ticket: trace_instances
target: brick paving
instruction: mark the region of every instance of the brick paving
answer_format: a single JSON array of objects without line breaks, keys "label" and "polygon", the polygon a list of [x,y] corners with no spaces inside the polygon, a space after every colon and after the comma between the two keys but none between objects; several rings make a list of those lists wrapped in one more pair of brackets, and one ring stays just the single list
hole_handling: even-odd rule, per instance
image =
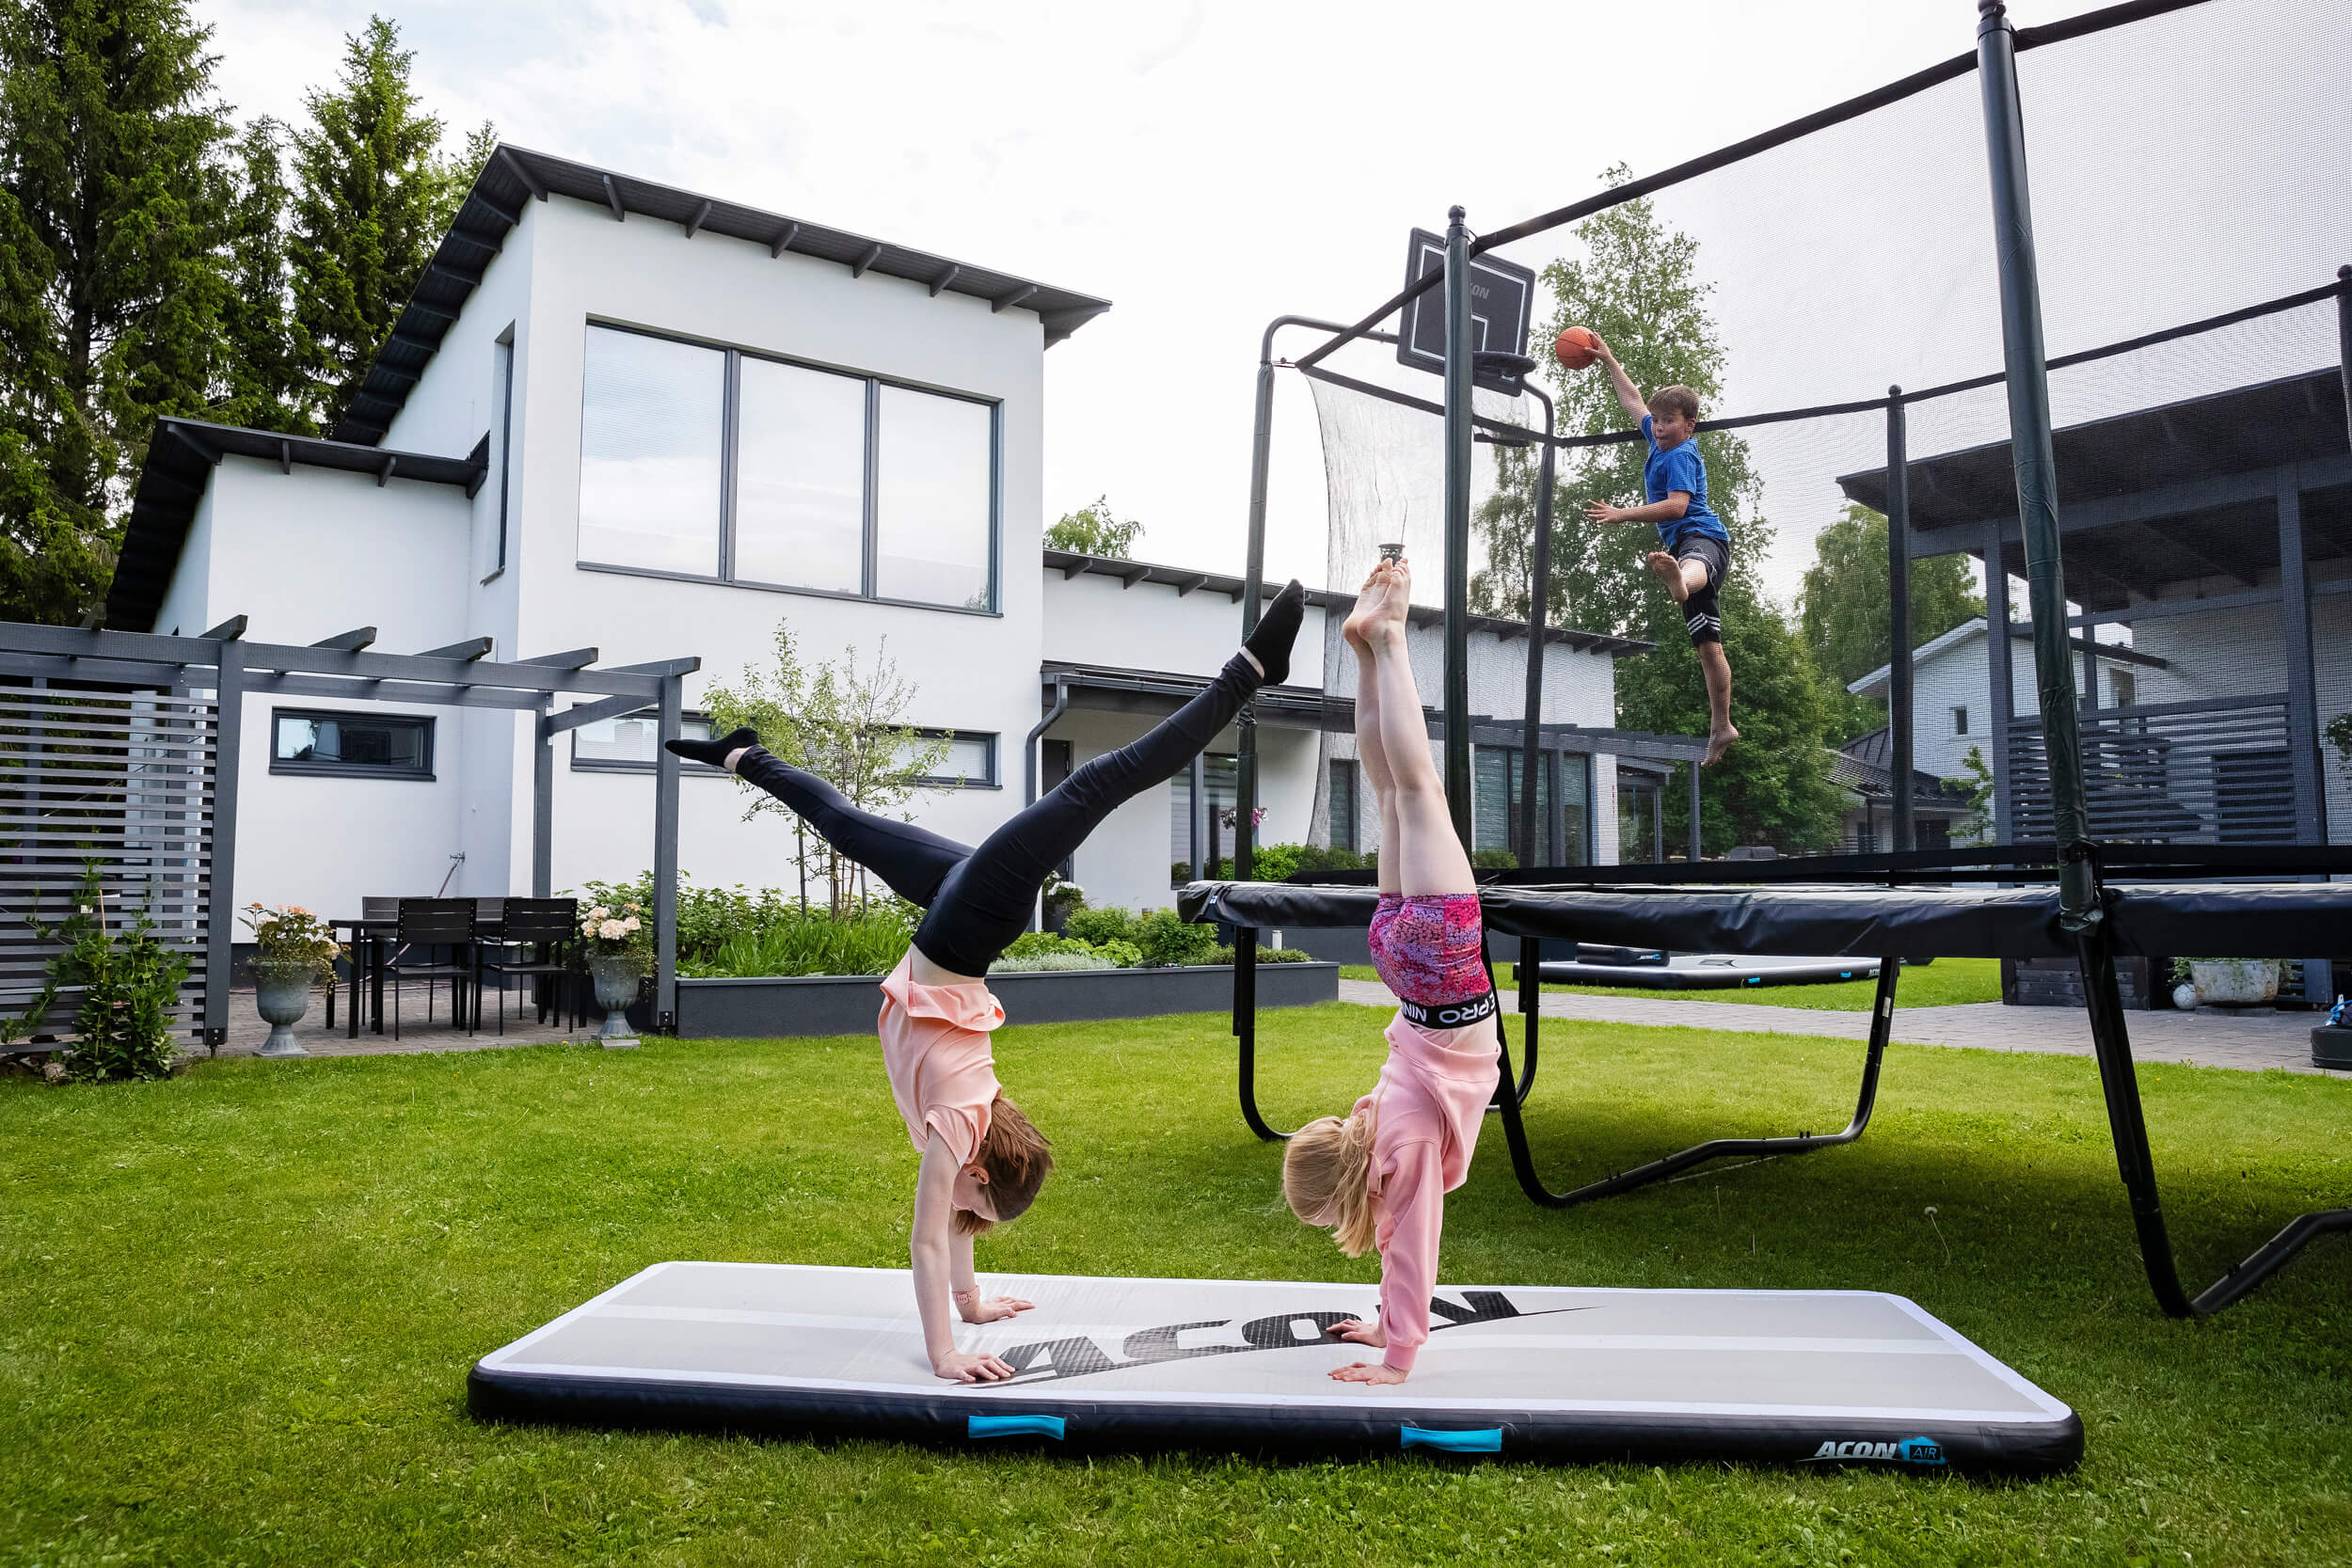
[{"label": "brick paving", "polygon": [[[2312,1066],[2309,1031],[2324,1018],[2318,1012],[2201,1008],[2194,1011],[2131,1011],[2127,1016],[2135,1059],[2255,1070],[2273,1069],[2335,1077],[2352,1076]],[[1737,1003],[1545,992],[1540,1004],[1545,1019],[1866,1039],[1869,1031],[1868,1014]],[[1903,1043],[2090,1056],[2093,1052],[2087,1015],[2077,1008],[2009,1006],[1998,1002],[1904,1009],[1899,995],[1891,1038]],[[1343,979],[1339,984],[1341,1000],[1376,1006],[1394,1006],[1394,997],[1378,982]]]},{"label": "brick paving", "polygon": [[[402,1038],[395,1042],[391,1035],[392,987],[386,988],[384,1034],[375,1035],[363,1023],[358,1038],[348,1037],[342,995],[338,997],[335,1027],[330,1030],[324,1020],[324,993],[314,995],[310,1011],[294,1028],[300,1042],[312,1056],[430,1053],[479,1050],[573,1039],[585,1043],[594,1037],[598,1020],[593,1019],[568,1033],[560,1015],[542,1026],[527,1001],[518,1010],[516,997],[508,996],[504,1036],[500,1035],[496,992],[485,992],[483,1022],[472,1035],[451,1024],[447,986],[440,987],[433,1002],[434,1017],[426,1021],[424,985],[408,986],[402,997]],[[255,1055],[272,1027],[256,1013],[252,990],[243,988],[230,992],[229,1036],[218,1055]],[[200,1046],[190,1046],[188,1054],[200,1059],[205,1053]]]}]

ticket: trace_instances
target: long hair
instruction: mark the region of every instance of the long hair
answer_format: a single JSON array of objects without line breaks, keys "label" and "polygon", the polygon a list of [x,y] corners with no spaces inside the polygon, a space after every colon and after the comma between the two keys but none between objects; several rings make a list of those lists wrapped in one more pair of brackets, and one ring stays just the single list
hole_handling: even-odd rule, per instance
[{"label": "long hair", "polygon": [[1375,1119],[1370,1111],[1359,1111],[1344,1118],[1327,1116],[1305,1125],[1292,1136],[1285,1150],[1282,1182],[1284,1198],[1295,1214],[1307,1225],[1329,1228],[1343,1254],[1355,1258],[1374,1246],[1377,1228],[1369,1190]]},{"label": "long hair", "polygon": [[1000,1096],[992,1103],[989,1125],[974,1158],[988,1175],[987,1190],[997,1214],[994,1222],[961,1208],[954,1212],[951,1223],[958,1231],[976,1235],[1017,1217],[1030,1206],[1054,1165],[1049,1141],[1037,1131],[1015,1103]]}]

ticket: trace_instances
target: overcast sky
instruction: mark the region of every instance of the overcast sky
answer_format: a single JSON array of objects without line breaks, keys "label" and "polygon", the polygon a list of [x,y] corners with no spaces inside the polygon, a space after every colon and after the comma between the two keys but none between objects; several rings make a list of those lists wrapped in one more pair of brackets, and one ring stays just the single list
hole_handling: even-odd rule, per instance
[{"label": "overcast sky", "polygon": [[[507,140],[1108,297],[1115,308],[1046,356],[1045,499],[1048,519],[1100,494],[1146,525],[1143,557],[1215,570],[1241,569],[1256,343],[1267,319],[1290,311],[1353,319],[1398,287],[1407,230],[1441,227],[1449,203],[1466,204],[1473,229],[1494,229],[1585,194],[1613,162],[1646,173],[1973,48],[1974,0],[1689,0],[1447,8],[1386,3],[1167,5],[727,4],[723,0],[410,1],[377,7],[334,0],[199,0],[221,59],[218,85],[240,113],[298,117],[303,88],[332,78],[343,37],[378,8],[401,24],[423,97],[457,135],[486,118]],[[1320,552],[1320,461],[1310,399],[1288,376],[1277,427],[1276,566]],[[1786,599],[1811,553],[1786,525],[1768,585]],[[2010,14],[2026,25],[2094,8],[2081,0],[2017,0]],[[1868,397],[1890,378],[1868,365],[1826,395]],[[1980,194],[1964,221],[1989,228]]]}]

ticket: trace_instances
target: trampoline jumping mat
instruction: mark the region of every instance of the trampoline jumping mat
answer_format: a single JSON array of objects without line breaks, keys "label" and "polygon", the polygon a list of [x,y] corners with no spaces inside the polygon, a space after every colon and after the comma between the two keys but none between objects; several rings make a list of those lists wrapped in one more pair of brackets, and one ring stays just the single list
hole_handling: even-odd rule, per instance
[{"label": "trampoline jumping mat", "polygon": [[1613,964],[1575,960],[1546,960],[1537,967],[1543,982],[1659,990],[1707,990],[1830,983],[1877,979],[1881,961],[1874,958],[1815,958],[1760,955],[1672,954],[1663,964]]},{"label": "trampoline jumping mat", "polygon": [[1343,1455],[1420,1449],[1544,1460],[1677,1459],[1867,1465],[1931,1474],[1955,1468],[2043,1471],[2071,1465],[2082,1453],[2082,1423],[2070,1409],[1906,1299],[1878,1292],[1443,1287],[1433,1303],[1433,1333],[1408,1383],[1376,1387],[1330,1381],[1328,1370],[1375,1354],[1325,1338],[1328,1323],[1375,1311],[1372,1285],[991,1275],[985,1288],[1033,1299],[1037,1309],[985,1327],[958,1326],[961,1348],[996,1353],[1018,1370],[1009,1383],[955,1386],[930,1374],[905,1271],[679,1261],[657,1264],[479,1361],[469,1377],[469,1407],[482,1418],[882,1437],[963,1447],[1023,1439],[1053,1450],[1187,1448]]}]

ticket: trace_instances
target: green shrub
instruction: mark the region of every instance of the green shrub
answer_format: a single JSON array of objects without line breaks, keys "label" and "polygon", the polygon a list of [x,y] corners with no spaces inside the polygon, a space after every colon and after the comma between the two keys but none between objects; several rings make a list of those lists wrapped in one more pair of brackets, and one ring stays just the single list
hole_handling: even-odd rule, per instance
[{"label": "green shrub", "polygon": [[1073,911],[1063,927],[1067,936],[1096,945],[1116,942],[1133,943],[1137,919],[1131,911],[1120,907],[1088,907]]},{"label": "green shrub", "polygon": [[1358,851],[1343,847],[1328,847],[1307,846],[1302,847],[1295,871],[1312,874],[1325,871],[1359,870],[1366,866],[1366,857]]},{"label": "green shrub", "polygon": [[1185,922],[1174,910],[1154,910],[1145,914],[1136,924],[1135,941],[1140,951],[1143,964],[1155,966],[1202,964],[1214,961],[1211,956],[1216,948],[1215,927]]},{"label": "green shrub", "polygon": [[916,921],[912,907],[894,902],[861,914],[852,913],[837,921],[821,910],[800,911],[797,905],[785,905],[766,922],[732,932],[706,954],[690,959],[680,953],[679,974],[693,977],[744,977],[780,975],[855,975],[886,974],[897,966],[909,947]]},{"label": "green shrub", "polygon": [[87,863],[72,911],[55,924],[43,923],[37,909],[25,918],[36,941],[60,942],[64,948],[46,962],[43,987],[22,1018],[0,1022],[0,1042],[40,1028],[63,989],[81,988],[74,1027],[77,1038],[65,1064],[68,1076],[77,1082],[167,1078],[177,1053],[172,1017],[189,965],[187,953],[163,944],[145,908],[129,916],[119,901],[110,918],[102,864],[94,860]]},{"label": "green shrub", "polygon": [[[1293,948],[1270,948],[1260,944],[1256,949],[1256,961],[1262,964],[1279,963],[1297,963],[1313,961],[1311,955],[1305,950]],[[1220,945],[1214,949],[1214,957],[1207,961],[1216,964],[1232,964],[1236,958],[1236,949],[1229,945]]]},{"label": "green shrub", "polygon": [[[1073,967],[1077,968],[1133,967],[1141,961],[1141,951],[1134,942],[1119,939],[1095,943],[1068,934],[1035,931],[1023,933],[1007,948],[1004,958],[1018,960],[1021,968]],[[1031,964],[1028,960],[1063,958],[1103,961],[1061,965],[1051,963]]]},{"label": "green shrub", "polygon": [[1471,865],[1478,869],[1517,869],[1519,863],[1517,855],[1506,848],[1490,847],[1475,850],[1471,856]]}]

